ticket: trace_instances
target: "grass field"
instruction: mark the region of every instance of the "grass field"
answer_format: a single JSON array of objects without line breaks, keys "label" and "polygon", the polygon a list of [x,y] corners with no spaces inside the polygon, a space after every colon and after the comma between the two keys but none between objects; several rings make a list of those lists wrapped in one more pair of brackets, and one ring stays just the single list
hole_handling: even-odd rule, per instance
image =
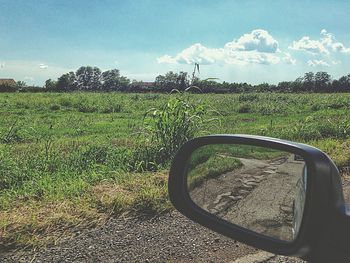
[{"label": "grass field", "polygon": [[[174,126],[181,133],[197,136],[215,133],[225,133],[256,134],[293,140],[310,144],[320,148],[330,155],[339,167],[350,165],[350,94],[226,94],[186,95],[99,93],[77,93],[65,94],[43,93],[2,93],[0,100],[0,246],[5,247],[40,245],[54,242],[64,235],[74,234],[77,229],[98,225],[111,215],[119,216],[126,213],[136,213],[157,214],[171,209],[167,195],[167,176],[170,158],[165,153],[159,154],[159,149],[175,151],[176,147],[168,148],[166,144],[156,150],[152,145],[152,139],[157,138],[158,142],[166,142],[168,138],[157,132],[158,128],[166,133],[171,133]],[[185,109],[199,119],[196,129],[181,130],[183,123],[172,117],[171,112],[179,113],[176,103],[169,106],[168,102],[177,97],[196,107]],[[178,144],[184,141],[181,137]]]}]

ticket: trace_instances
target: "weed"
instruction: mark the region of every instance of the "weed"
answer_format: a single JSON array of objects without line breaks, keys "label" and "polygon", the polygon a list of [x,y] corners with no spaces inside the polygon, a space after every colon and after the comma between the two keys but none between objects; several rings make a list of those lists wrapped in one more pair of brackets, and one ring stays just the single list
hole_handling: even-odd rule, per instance
[{"label": "weed", "polygon": [[252,93],[250,94],[243,94],[239,95],[238,99],[240,103],[241,102],[251,102],[259,100],[259,98],[258,94],[254,94]]},{"label": "weed", "polygon": [[59,103],[60,103],[61,106],[66,107],[72,107],[73,105],[72,101],[70,99],[66,98],[61,98]]},{"label": "weed", "polygon": [[5,143],[14,143],[14,142],[18,143],[23,141],[24,139],[22,135],[20,133],[20,125],[18,124],[18,120],[16,119],[11,123],[9,128],[8,131],[6,131],[0,139],[0,142]]},{"label": "weed", "polygon": [[238,110],[238,113],[247,113],[251,112],[251,108],[250,105],[246,104],[245,104],[241,106],[240,106]]},{"label": "weed", "polygon": [[164,166],[174,155],[181,146],[188,140],[194,137],[195,133],[200,129],[203,122],[203,116],[205,112],[204,106],[200,103],[192,103],[182,97],[178,97],[174,98],[170,98],[168,102],[160,107],[160,109],[151,109],[146,113],[144,121],[144,143],[135,151],[131,165],[134,169],[139,171],[146,170],[156,170],[160,167]]},{"label": "weed", "polygon": [[79,102],[77,106],[77,110],[80,112],[86,113],[90,113],[97,112],[98,110],[97,106],[96,105],[92,105],[86,102]]},{"label": "weed", "polygon": [[113,105],[108,105],[102,109],[102,113],[114,113],[121,112],[122,110],[122,105],[120,104],[113,104],[115,105],[111,104]]},{"label": "weed", "polygon": [[60,105],[56,104],[51,104],[49,108],[51,108],[49,109],[55,111],[60,109]]}]

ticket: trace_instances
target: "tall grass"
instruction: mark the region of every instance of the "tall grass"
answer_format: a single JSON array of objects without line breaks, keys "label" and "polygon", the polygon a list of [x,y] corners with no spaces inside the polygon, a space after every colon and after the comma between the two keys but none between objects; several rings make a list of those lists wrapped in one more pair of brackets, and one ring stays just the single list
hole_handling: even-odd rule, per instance
[{"label": "tall grass", "polygon": [[[61,227],[77,225],[83,222],[92,222],[103,215],[117,215],[128,212],[144,212],[156,214],[169,208],[166,188],[167,170],[172,157],[179,147],[187,140],[202,134],[223,133],[241,133],[271,136],[303,142],[319,147],[331,156],[339,167],[350,166],[350,140],[349,130],[350,113],[350,94],[216,94],[132,94],[110,93],[78,93],[58,94],[25,93],[13,94],[1,93],[0,101],[0,226],[4,234],[0,239],[29,245],[35,236],[48,237],[51,228],[59,232]],[[198,162],[206,161],[210,158],[208,149]],[[208,162],[212,167],[216,161],[223,162],[223,167],[229,164],[221,159]],[[219,117],[221,122],[208,122]],[[54,214],[55,219],[47,215]],[[211,107],[217,110],[212,112]]]},{"label": "tall grass", "polygon": [[204,122],[203,117],[207,111],[201,102],[194,103],[182,96],[178,97],[170,98],[169,100],[158,108],[153,108],[147,111],[144,117],[144,121],[141,141],[139,146],[135,151],[129,165],[130,168],[137,171],[143,171],[147,170],[154,171],[166,166],[180,147],[187,141],[193,138],[197,132],[201,129]]}]

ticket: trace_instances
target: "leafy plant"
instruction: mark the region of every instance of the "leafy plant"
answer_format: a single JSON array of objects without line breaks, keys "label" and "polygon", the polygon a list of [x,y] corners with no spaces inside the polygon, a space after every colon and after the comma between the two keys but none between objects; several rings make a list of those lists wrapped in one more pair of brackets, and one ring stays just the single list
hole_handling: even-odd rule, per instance
[{"label": "leafy plant", "polygon": [[172,98],[158,109],[154,108],[146,112],[144,119],[144,124],[143,143],[136,149],[130,165],[133,169],[140,171],[147,170],[156,170],[161,166],[165,165],[174,155],[181,146],[188,140],[194,137],[195,133],[200,130],[201,126],[203,123],[203,117],[206,112],[204,105],[200,102],[195,103],[180,96]]},{"label": "leafy plant", "polygon": [[247,113],[251,112],[251,108],[250,105],[246,104],[245,104],[241,106],[240,106],[238,110],[238,113]]}]

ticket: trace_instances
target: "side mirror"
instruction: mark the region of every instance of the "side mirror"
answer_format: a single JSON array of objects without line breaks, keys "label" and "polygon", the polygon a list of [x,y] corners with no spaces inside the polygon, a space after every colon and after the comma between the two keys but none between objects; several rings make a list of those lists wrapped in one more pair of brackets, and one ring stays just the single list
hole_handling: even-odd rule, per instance
[{"label": "side mirror", "polygon": [[[318,241],[329,220],[330,203],[331,193],[329,189],[332,179],[332,173],[339,173],[332,161],[322,151],[307,145],[265,137],[244,135],[214,135],[194,139],[186,143],[179,151],[175,157],[170,171],[169,182],[169,192],[170,198],[175,208],[189,218],[217,232],[247,244],[276,254],[306,256],[318,245]],[[338,203],[342,201],[341,189],[337,189]]]}]

